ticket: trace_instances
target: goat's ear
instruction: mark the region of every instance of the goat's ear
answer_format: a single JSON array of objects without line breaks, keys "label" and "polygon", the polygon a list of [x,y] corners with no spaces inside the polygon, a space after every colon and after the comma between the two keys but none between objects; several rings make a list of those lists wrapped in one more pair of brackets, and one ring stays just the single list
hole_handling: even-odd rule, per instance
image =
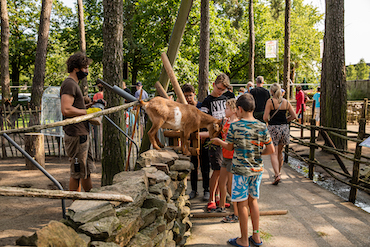
[{"label": "goat's ear", "polygon": [[217,132],[220,131],[220,125],[217,123],[213,123],[214,130]]}]

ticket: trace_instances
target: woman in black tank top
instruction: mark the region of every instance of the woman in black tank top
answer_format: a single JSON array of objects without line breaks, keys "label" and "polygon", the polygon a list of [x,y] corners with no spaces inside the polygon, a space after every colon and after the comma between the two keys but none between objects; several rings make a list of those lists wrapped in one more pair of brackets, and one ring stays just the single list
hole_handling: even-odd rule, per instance
[{"label": "woman in black tank top", "polygon": [[[272,184],[276,185],[280,182],[281,176],[281,170],[283,163],[283,156],[282,152],[285,145],[289,144],[290,135],[289,132],[289,122],[297,118],[294,110],[290,102],[282,98],[282,93],[280,85],[275,83],[270,87],[270,91],[272,98],[267,101],[265,109],[263,118],[268,124],[268,129],[273,142],[275,148],[275,152],[271,156],[271,163],[275,174],[275,178]],[[289,114],[287,118],[287,111]]]}]

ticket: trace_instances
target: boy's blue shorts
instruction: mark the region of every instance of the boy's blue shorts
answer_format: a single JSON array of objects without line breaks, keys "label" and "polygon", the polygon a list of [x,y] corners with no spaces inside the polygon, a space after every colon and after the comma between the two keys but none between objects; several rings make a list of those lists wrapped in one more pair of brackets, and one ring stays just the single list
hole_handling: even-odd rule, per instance
[{"label": "boy's blue shorts", "polygon": [[231,201],[234,202],[240,202],[245,201],[247,200],[249,195],[254,198],[257,199],[259,198],[259,190],[262,179],[262,174],[257,175],[253,176],[245,176],[233,174],[232,183],[232,190]]}]

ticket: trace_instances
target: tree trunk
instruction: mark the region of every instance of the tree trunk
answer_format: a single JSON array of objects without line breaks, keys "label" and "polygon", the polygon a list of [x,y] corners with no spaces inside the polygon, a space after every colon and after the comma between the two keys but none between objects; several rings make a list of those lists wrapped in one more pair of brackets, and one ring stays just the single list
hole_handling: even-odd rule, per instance
[{"label": "tree trunk", "polygon": [[[345,69],[344,36],[344,0],[326,0],[326,4],[324,46],[324,51],[322,64],[321,85],[321,102],[320,100],[321,114],[320,118],[323,126],[342,129],[347,129],[347,99],[346,78]],[[340,149],[344,149],[348,146],[346,140],[334,136],[330,136],[336,147]]]},{"label": "tree trunk", "polygon": [[210,34],[209,29],[209,18],[210,20],[209,11],[209,0],[201,0],[201,13],[200,36],[200,40],[199,63],[199,82],[198,95],[198,99],[201,103],[208,95],[209,81],[208,77],[209,75],[209,48],[210,44],[209,37]]},{"label": "tree trunk", "polygon": [[2,95],[3,103],[10,100],[10,85],[9,62],[9,37],[10,33],[9,26],[9,22],[7,6],[7,1],[5,0],[1,0],[1,59],[0,63],[1,68],[0,73],[1,73],[1,77]]},{"label": "tree trunk", "polygon": [[254,82],[254,66],[255,48],[255,42],[254,23],[254,17],[253,4],[253,0],[249,0],[249,44],[249,80],[253,82]]},{"label": "tree trunk", "polygon": [[[108,82],[111,86],[116,85],[122,89],[123,81],[123,0],[103,0],[104,13],[103,32],[103,41],[104,45],[103,50],[103,73],[104,81]],[[104,119],[103,124],[103,148],[102,171],[102,178],[101,182],[102,186],[113,184],[113,176],[118,173],[124,170],[125,158],[125,139],[122,135],[114,126]],[[123,99],[110,90],[107,90],[104,95],[109,107],[123,104]],[[123,110],[109,116],[122,130],[125,126],[125,119]]]},{"label": "tree trunk", "polygon": [[[85,36],[84,19],[84,15],[83,4],[82,0],[78,0],[78,11],[79,25],[80,49],[81,52],[86,54],[86,40]],[[87,79],[86,77],[80,81],[80,88],[84,96],[88,95],[88,86]]]},{"label": "tree trunk", "polygon": [[290,92],[290,41],[290,32],[291,12],[291,0],[286,0],[285,15],[285,32],[284,53],[284,70],[283,83],[283,87],[286,91],[285,96],[285,98],[289,98]]},{"label": "tree trunk", "polygon": [[12,74],[11,75],[12,86],[16,86],[16,87],[11,89],[11,93],[13,98],[13,101],[18,101],[19,87],[20,74],[19,67],[19,60],[17,59],[11,63]]},{"label": "tree trunk", "polygon": [[[38,40],[35,59],[35,66],[32,87],[31,105],[32,109],[36,109],[36,107],[41,108],[41,102],[43,91],[46,62],[47,47],[49,30],[50,26],[50,20],[53,0],[42,0],[42,6],[40,18],[40,22],[38,34]],[[36,111],[34,118],[34,122],[31,124],[39,124],[40,120],[39,115]]]}]

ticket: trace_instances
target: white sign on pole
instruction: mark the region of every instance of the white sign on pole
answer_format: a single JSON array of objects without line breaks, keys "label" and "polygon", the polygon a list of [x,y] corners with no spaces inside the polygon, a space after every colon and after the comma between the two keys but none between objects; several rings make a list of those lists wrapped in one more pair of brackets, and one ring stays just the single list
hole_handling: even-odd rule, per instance
[{"label": "white sign on pole", "polygon": [[277,53],[278,49],[277,50],[278,45],[278,41],[277,40],[273,40],[271,41],[266,41],[265,53],[265,57],[268,58],[275,58],[277,57]]}]

